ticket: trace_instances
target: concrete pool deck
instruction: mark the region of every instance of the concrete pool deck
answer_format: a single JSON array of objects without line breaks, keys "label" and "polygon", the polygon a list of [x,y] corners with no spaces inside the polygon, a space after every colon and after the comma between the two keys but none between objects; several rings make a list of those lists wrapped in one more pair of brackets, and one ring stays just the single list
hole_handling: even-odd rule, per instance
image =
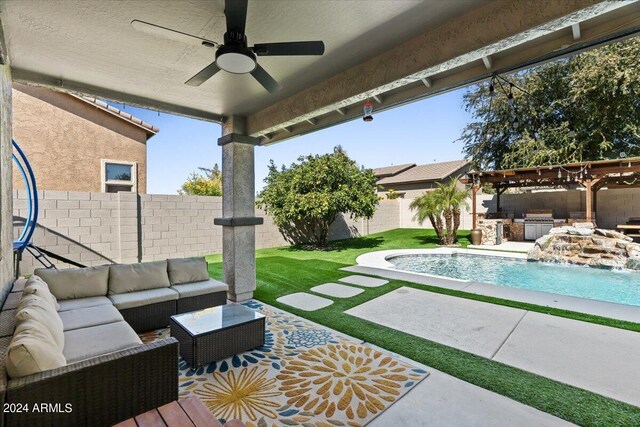
[{"label": "concrete pool deck", "polygon": [[640,307],[552,293],[515,288],[473,281],[455,279],[439,276],[398,270],[386,259],[391,256],[422,254],[439,254],[443,255],[460,254],[480,255],[522,259],[526,259],[526,254],[493,251],[456,248],[437,248],[429,249],[389,250],[371,252],[361,255],[356,259],[357,265],[340,269],[348,272],[373,275],[389,279],[400,280],[425,285],[440,287],[515,301],[578,312],[633,322],[640,323]]},{"label": "concrete pool deck", "polygon": [[453,347],[555,380],[638,406],[640,405],[640,368],[640,333],[507,307],[410,288],[402,287],[351,309],[344,313],[375,323]]},{"label": "concrete pool deck", "polygon": [[[387,408],[366,426],[371,427],[406,426],[417,427],[428,426],[471,427],[517,426],[526,427],[560,427],[573,426],[573,424],[554,416],[491,391],[479,387],[383,348],[367,343],[370,347],[429,372],[429,375],[403,397]],[[331,330],[337,335],[362,343],[363,341],[337,331]],[[308,323],[317,325],[318,328],[329,329],[310,320],[304,319]]]}]

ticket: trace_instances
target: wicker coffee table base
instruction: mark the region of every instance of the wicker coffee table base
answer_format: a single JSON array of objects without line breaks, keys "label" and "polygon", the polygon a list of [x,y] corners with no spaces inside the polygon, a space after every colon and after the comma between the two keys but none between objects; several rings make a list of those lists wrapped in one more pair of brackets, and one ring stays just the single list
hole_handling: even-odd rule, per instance
[{"label": "wicker coffee table base", "polygon": [[251,322],[242,324],[225,329],[193,337],[171,318],[170,323],[170,330],[171,336],[176,338],[180,344],[180,353],[187,363],[193,367],[200,366],[238,354],[264,345],[265,341],[265,317]]}]

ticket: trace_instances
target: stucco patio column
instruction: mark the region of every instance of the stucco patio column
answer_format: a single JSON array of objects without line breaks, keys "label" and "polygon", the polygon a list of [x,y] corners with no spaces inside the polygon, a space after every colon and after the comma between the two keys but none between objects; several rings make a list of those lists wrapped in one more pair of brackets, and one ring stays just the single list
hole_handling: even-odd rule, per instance
[{"label": "stucco patio column", "polygon": [[223,226],[223,258],[224,280],[229,286],[228,298],[233,301],[242,301],[252,298],[256,283],[255,260],[255,226],[263,223],[263,219],[255,217],[255,186],[254,149],[258,143],[258,139],[246,135],[246,117],[232,116],[223,124],[222,137],[217,140],[222,149],[223,199],[223,217],[214,219],[214,224]]}]

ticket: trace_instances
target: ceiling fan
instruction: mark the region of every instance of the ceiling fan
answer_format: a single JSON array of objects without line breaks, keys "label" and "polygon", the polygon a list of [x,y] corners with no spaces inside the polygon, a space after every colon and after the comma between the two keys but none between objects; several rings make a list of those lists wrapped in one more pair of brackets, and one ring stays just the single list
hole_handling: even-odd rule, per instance
[{"label": "ceiling fan", "polygon": [[191,86],[199,86],[221,70],[236,74],[243,74],[250,73],[268,92],[274,92],[281,89],[281,85],[262,67],[257,62],[257,56],[288,56],[311,55],[324,55],[324,43],[320,41],[306,41],[275,43],[263,43],[248,47],[245,31],[248,0],[225,0],[225,12],[227,30],[224,35],[224,43],[220,44],[214,41],[195,36],[168,28],[134,19],[130,24],[137,30],[165,38],[192,44],[200,45],[211,48],[217,48],[214,61],[184,83]]}]

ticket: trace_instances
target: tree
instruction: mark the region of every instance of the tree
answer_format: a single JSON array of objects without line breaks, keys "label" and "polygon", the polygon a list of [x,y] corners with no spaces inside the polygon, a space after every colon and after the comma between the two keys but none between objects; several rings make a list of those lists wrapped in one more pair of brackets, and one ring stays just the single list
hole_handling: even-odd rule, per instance
[{"label": "tree", "polygon": [[198,169],[201,173],[193,172],[187,180],[178,191],[179,194],[184,195],[222,196],[222,175],[217,164],[216,163],[212,169],[200,167]]},{"label": "tree", "polygon": [[268,174],[265,179],[266,187],[259,193],[257,204],[273,217],[275,223],[287,239],[295,243],[310,242],[317,246],[322,247],[327,245],[329,227],[340,213],[348,214],[353,218],[372,218],[378,202],[376,191],[376,179],[371,169],[361,169],[338,145],[332,153],[321,155],[310,155],[301,157],[288,168],[283,165],[279,170],[271,160]]},{"label": "tree", "polygon": [[461,207],[466,206],[466,200],[468,196],[468,190],[461,190],[458,186],[460,177],[456,177],[445,183],[438,183],[437,188],[426,192],[421,196],[413,200],[410,205],[410,209],[418,211],[415,217],[421,225],[428,217],[441,245],[453,245],[457,240],[457,233],[460,223]]},{"label": "tree", "polygon": [[463,104],[466,110],[472,112],[475,121],[466,126],[460,139],[464,144],[464,151],[481,169],[498,169],[540,166],[620,157],[621,152],[632,157],[640,154],[640,41],[634,38],[606,46],[509,76],[510,81],[525,90],[528,94],[513,87],[514,105],[510,107],[506,94],[510,86],[504,81],[497,82],[492,97],[487,83],[471,88],[464,96]]}]

